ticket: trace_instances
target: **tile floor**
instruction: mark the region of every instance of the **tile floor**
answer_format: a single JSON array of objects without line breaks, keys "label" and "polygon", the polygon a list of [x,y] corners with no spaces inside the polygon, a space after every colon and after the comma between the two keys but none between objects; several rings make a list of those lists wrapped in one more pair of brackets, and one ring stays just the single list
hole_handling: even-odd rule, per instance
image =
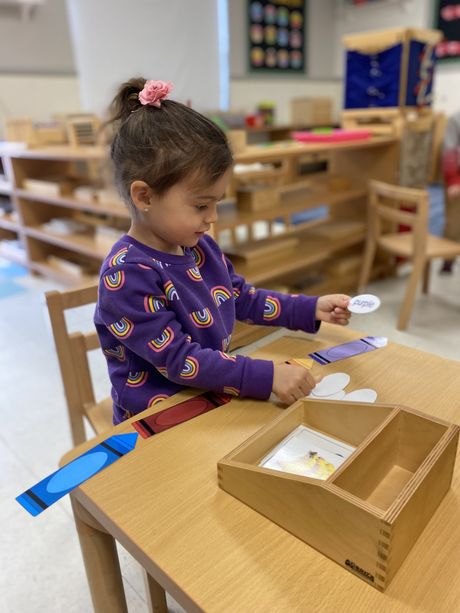
[{"label": "tile floor", "polygon": [[[30,516],[13,500],[17,495],[56,469],[58,460],[71,446],[58,367],[44,300],[43,292],[54,287],[49,281],[29,276],[18,268],[11,268],[9,263],[0,260],[0,337],[3,348],[0,352],[0,406],[2,421],[0,433],[0,520],[3,526],[0,550],[0,613],[90,613],[92,608],[68,499],[64,499],[36,518]],[[375,283],[368,290],[382,297],[382,308],[370,315],[353,316],[351,327],[373,335],[384,335],[395,341],[460,361],[460,260],[451,276],[438,275],[440,262],[433,262],[433,281],[430,295],[418,297],[408,332],[396,332],[395,322],[406,279],[402,277]],[[122,550],[121,555],[122,569],[130,612],[140,613],[147,611],[140,567]],[[104,361],[96,356],[94,364],[98,391],[104,397],[108,389]],[[90,325],[91,311],[82,308],[70,324],[81,329],[83,320]],[[172,599],[170,603],[170,611],[183,611]]]}]

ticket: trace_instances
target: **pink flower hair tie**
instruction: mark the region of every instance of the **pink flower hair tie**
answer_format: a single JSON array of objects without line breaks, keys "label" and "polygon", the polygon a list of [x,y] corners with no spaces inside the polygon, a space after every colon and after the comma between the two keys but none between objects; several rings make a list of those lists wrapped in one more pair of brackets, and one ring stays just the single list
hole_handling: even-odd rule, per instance
[{"label": "pink flower hair tie", "polygon": [[161,101],[167,97],[172,90],[173,86],[172,82],[166,82],[159,80],[147,80],[143,89],[139,93],[138,98],[142,105],[148,105],[160,108],[161,106]]}]

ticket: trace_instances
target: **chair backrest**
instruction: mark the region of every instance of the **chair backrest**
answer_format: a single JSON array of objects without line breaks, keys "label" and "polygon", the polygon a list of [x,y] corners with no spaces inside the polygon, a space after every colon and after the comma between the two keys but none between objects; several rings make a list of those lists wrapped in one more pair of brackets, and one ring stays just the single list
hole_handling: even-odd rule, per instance
[{"label": "chair backrest", "polygon": [[66,398],[72,438],[75,445],[79,444],[85,440],[84,417],[88,417],[87,408],[95,404],[95,397],[88,357],[88,351],[101,347],[96,331],[87,333],[77,332],[70,333],[67,326],[65,315],[65,311],[97,302],[97,285],[63,291],[51,291],[46,293],[46,299]]},{"label": "chair backrest", "polygon": [[377,243],[380,237],[386,233],[393,233],[398,232],[400,226],[407,226],[411,230],[413,241],[413,252],[425,250],[428,234],[429,202],[429,193],[425,190],[397,186],[374,180],[369,182],[369,217],[368,222],[374,239]]}]

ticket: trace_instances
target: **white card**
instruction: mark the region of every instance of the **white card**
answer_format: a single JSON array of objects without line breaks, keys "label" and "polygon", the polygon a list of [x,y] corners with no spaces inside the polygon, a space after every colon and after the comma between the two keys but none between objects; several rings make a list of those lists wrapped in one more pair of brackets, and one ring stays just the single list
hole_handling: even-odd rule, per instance
[{"label": "white card", "polygon": [[260,461],[259,466],[270,469],[325,480],[348,458],[356,448],[325,434],[300,425],[286,437]]},{"label": "white card", "polygon": [[377,393],[375,390],[368,388],[361,389],[355,390],[345,395],[344,400],[349,401],[369,403],[373,403],[377,398]]},{"label": "white card", "polygon": [[341,400],[345,398],[346,394],[345,390],[340,390],[329,396],[317,396],[312,393],[305,397],[307,398],[311,398],[319,400]]},{"label": "white card", "polygon": [[344,389],[350,381],[350,376],[345,373],[334,373],[324,377],[315,387],[312,391],[313,396],[321,398],[325,397],[329,397]]},{"label": "white card", "polygon": [[370,313],[376,310],[380,307],[381,301],[377,296],[370,294],[364,294],[353,297],[350,301],[348,307],[349,311],[356,314],[365,314]]}]

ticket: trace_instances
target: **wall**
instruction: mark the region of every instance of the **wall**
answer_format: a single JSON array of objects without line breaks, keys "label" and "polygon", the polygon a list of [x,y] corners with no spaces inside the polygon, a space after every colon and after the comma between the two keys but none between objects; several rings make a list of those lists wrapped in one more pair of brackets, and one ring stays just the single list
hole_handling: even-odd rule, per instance
[{"label": "wall", "polygon": [[30,117],[34,120],[42,121],[49,120],[53,114],[64,113],[73,113],[81,110],[78,79],[74,76],[38,75],[0,75],[0,139],[3,133],[4,120],[8,117]]},{"label": "wall", "polygon": [[62,0],[47,0],[44,4],[36,7],[29,18],[21,18],[21,12],[15,7],[0,4],[0,139],[4,133],[4,122],[7,117],[30,117],[35,120],[48,120],[53,113],[64,112],[75,112],[81,110],[78,82],[70,37],[65,4]]},{"label": "wall", "polygon": [[276,103],[277,123],[290,123],[290,99],[294,97],[329,96],[333,98],[335,105],[335,118],[337,118],[342,98],[342,80],[332,77],[335,46],[333,42],[334,28],[334,14],[335,0],[310,0],[307,4],[307,72],[306,76],[288,77],[269,77],[265,75],[249,74],[247,68],[247,33],[246,0],[229,0],[230,58],[230,96],[231,108],[251,112],[261,100],[270,100]]},{"label": "wall", "polygon": [[19,10],[15,7],[0,5],[0,73],[17,74],[21,73],[34,74],[70,74],[75,75],[75,64],[71,44],[65,4],[62,0],[47,0],[44,4],[36,7],[29,19],[21,19]]},{"label": "wall", "polygon": [[200,110],[219,108],[219,70],[217,4],[216,0],[167,0],[138,0],[134,3],[129,0],[66,0],[71,20],[71,29],[80,77],[82,103],[87,110],[102,113],[113,96],[119,83],[133,76],[143,75],[147,78],[170,80],[175,84],[174,97],[182,102],[190,99],[194,107]]}]

